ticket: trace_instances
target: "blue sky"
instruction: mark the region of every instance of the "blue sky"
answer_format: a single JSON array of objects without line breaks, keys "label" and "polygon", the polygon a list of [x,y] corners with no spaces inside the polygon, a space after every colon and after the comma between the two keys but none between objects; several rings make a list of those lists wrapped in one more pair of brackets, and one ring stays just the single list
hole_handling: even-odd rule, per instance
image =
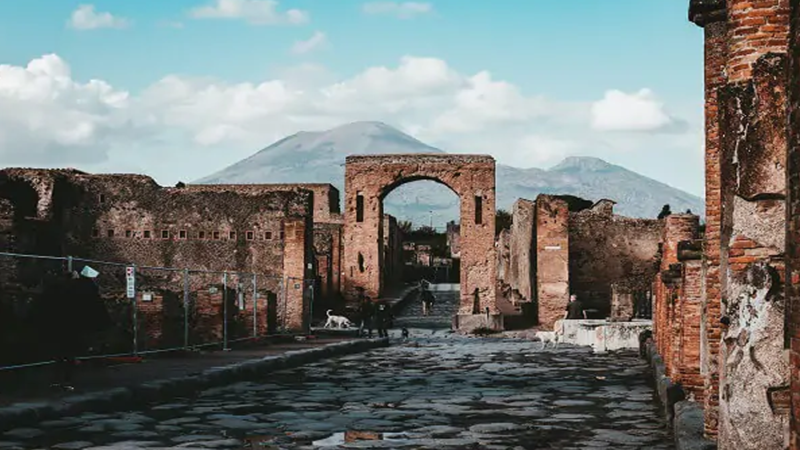
[{"label": "blue sky", "polygon": [[[218,118],[227,125],[226,132],[209,130],[215,119],[207,110],[197,122],[170,119],[164,111],[192,103],[192,115],[201,116],[200,108],[210,106],[191,96],[215,86],[221,90],[253,85],[277,79],[289,82],[300,72],[314,76],[297,89],[322,93],[339,82],[370,95],[369,101],[388,103],[378,92],[359,85],[359,75],[372,66],[396,70],[404,56],[434,58],[465,79],[487,70],[494,82],[503,82],[529,103],[540,97],[548,100],[527,124],[485,126],[488,142],[516,150],[497,159],[518,165],[549,166],[571,153],[595,155],[702,196],[702,30],[687,22],[687,0],[503,0],[435,0],[428,3],[429,11],[409,17],[365,13],[363,0],[286,0],[277,3],[277,15],[291,8],[304,11],[308,19],[299,23],[255,24],[243,19],[192,19],[191,10],[215,3],[209,0],[97,0],[91,3],[66,0],[0,0],[0,63],[19,69],[43,55],[54,54],[70,69],[68,78],[77,86],[58,98],[76,97],[90,79],[100,79],[116,92],[127,93],[129,104],[111,110],[125,109],[127,115],[91,124],[90,136],[67,140],[58,132],[46,143],[40,130],[18,138],[28,146],[35,145],[41,158],[29,158],[32,165],[51,152],[60,152],[54,163],[108,169],[140,169],[154,174],[160,182],[198,178],[250,154],[279,137],[315,125],[322,127],[353,119],[369,119],[369,109],[356,114],[339,106],[326,108],[326,120],[313,121],[320,111],[294,122],[286,117],[300,115],[301,104],[287,102],[279,124],[260,133],[250,120],[275,123],[263,115],[235,123],[230,117]],[[632,95],[645,88],[682,130],[662,125],[581,129],[579,106],[601,101],[609,89]],[[385,108],[374,116],[449,151],[475,141],[452,126],[435,128],[436,116],[420,116],[420,108],[401,112]],[[108,101],[95,91],[92,102],[100,103],[98,111],[68,104],[32,104],[18,95],[12,99],[16,110],[42,115],[42,107],[69,113],[73,107],[90,121],[108,112]],[[66,23],[81,4],[92,4],[94,13],[109,13],[126,23],[118,27],[78,29]],[[167,105],[153,98],[153,87],[172,75],[196,90]],[[422,84],[419,96],[436,97],[442,116],[453,108],[461,78],[451,86]],[[165,148],[176,154],[175,161],[185,161],[185,155],[208,154],[203,163],[168,171],[163,166]],[[301,55],[290,51],[296,42],[308,39],[316,32],[324,33],[326,43]],[[571,145],[552,146],[525,161],[525,146],[570,139]],[[14,165],[27,162],[23,153],[0,152]],[[555,118],[539,120],[550,111],[569,109]],[[132,136],[148,129],[149,142],[138,141]],[[133,152],[144,155],[134,162],[119,156]],[[197,137],[224,134],[224,139]],[[445,94],[431,93],[440,86]]]}]

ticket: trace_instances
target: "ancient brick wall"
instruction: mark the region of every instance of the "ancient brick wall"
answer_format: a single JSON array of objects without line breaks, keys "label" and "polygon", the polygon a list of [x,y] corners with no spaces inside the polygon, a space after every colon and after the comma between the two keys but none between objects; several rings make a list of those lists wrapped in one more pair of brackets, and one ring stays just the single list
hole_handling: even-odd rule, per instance
[{"label": "ancient brick wall", "polygon": [[789,417],[770,400],[789,382],[789,369],[783,353],[785,308],[783,289],[776,288],[783,276],[783,259],[785,248],[785,219],[787,88],[788,0],[776,0],[755,2],[732,0],[728,2],[728,40],[729,56],[726,63],[727,83],[718,92],[720,131],[722,209],[723,213],[721,230],[722,252],[720,269],[725,278],[722,314],[728,324],[722,331],[718,443],[724,448],[752,448],[756,441],[760,448],[784,448]]},{"label": "ancient brick wall", "polygon": [[632,291],[650,291],[650,282],[658,269],[657,253],[663,227],[656,219],[645,219],[629,218],[613,214],[612,204],[607,201],[597,202],[594,207],[570,213],[569,222],[569,289],[582,300],[587,308],[596,310],[596,316],[607,317],[610,313],[612,283],[627,283]]},{"label": "ancient brick wall", "polygon": [[512,223],[510,233],[510,250],[509,273],[503,278],[512,288],[518,291],[522,298],[528,301],[534,301],[536,296],[535,275],[536,271],[534,265],[536,256],[535,231],[534,225],[535,219],[535,202],[524,199],[519,199],[513,204],[512,215]]},{"label": "ancient brick wall", "polygon": [[401,282],[403,267],[403,254],[402,245],[403,237],[396,218],[385,213],[383,223],[383,251],[382,256],[384,264],[382,274],[382,285],[389,287],[397,287]]},{"label": "ancient brick wall", "polygon": [[495,230],[495,161],[491,156],[471,155],[394,155],[350,156],[346,161],[344,218],[345,222],[344,294],[354,299],[357,287],[363,287],[368,295],[375,297],[380,296],[382,288],[380,281],[381,266],[380,251],[382,229],[380,223],[383,212],[382,200],[393,189],[405,183],[422,179],[436,180],[450,187],[461,199],[460,241],[461,259],[461,314],[471,314],[476,306],[475,295],[478,309],[489,308],[492,313],[496,312],[496,260],[494,244]]},{"label": "ancient brick wall", "polygon": [[800,223],[798,219],[800,215],[800,2],[794,1],[791,4],[791,31],[789,39],[789,76],[788,85],[789,121],[787,167],[787,216],[786,245],[787,313],[786,320],[787,326],[785,343],[790,350],[791,419],[790,428],[790,449],[795,450],[800,449]]},{"label": "ancient brick wall", "polygon": [[536,200],[535,219],[536,253],[536,293],[539,324],[542,329],[552,330],[556,320],[563,318],[564,312],[569,299],[570,291],[570,257],[571,249],[569,209],[567,202],[559,198],[546,195],[539,195]]},{"label": "ancient brick wall", "polygon": [[452,222],[448,222],[446,227],[447,245],[450,250],[450,258],[460,258],[460,227],[458,223]]},{"label": "ancient brick wall", "polygon": [[690,20],[704,28],[705,146],[705,199],[706,223],[703,256],[705,280],[701,329],[701,369],[704,379],[704,425],[706,437],[716,438],[718,427],[719,381],[719,347],[721,339],[720,321],[722,282],[719,268],[720,262],[721,191],[720,168],[720,141],[717,91],[726,81],[724,72],[727,59],[727,18],[725,0],[693,0],[690,9]]},{"label": "ancient brick wall", "polygon": [[697,259],[683,261],[679,296],[680,300],[680,307],[676,316],[679,325],[678,346],[680,350],[677,356],[676,367],[679,374],[678,380],[689,395],[699,402],[703,402],[704,396],[704,380],[700,368],[701,338],[700,340],[701,328],[703,285],[703,269],[702,260]]},{"label": "ancient brick wall", "polygon": [[[283,238],[285,223],[299,220],[311,229],[313,193],[302,189],[271,189],[265,185],[235,187],[193,186],[186,188],[161,188],[149,177],[134,175],[93,175],[66,170],[8,169],[0,172],[0,196],[19,206],[22,213],[15,222],[14,233],[17,251],[30,254],[71,255],[85,259],[120,262],[153,267],[171,267],[179,270],[142,270],[137,275],[137,285],[152,290],[153,301],[137,301],[141,326],[158,335],[183,340],[177,333],[165,333],[158,324],[175,315],[175,307],[182,308],[184,282],[181,267],[218,273],[213,277],[219,280],[223,271],[263,273],[266,292],[277,293],[285,277],[299,272],[292,264],[307,268],[306,256],[296,257],[292,252],[314,252],[310,245],[301,249],[285,248]],[[101,273],[98,282],[117,319],[130,321],[132,304],[125,296],[124,267],[90,262]],[[198,274],[191,274],[189,286],[193,293],[209,289]],[[152,345],[153,336],[141,337],[143,345]],[[194,302],[195,309],[202,310],[211,306]],[[40,280],[44,265],[39,263]]]}]

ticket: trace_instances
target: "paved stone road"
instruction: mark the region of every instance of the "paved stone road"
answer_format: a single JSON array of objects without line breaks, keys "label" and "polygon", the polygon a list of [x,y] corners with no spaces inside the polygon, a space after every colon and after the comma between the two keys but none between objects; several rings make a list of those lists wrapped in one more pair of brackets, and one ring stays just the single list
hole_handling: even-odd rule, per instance
[{"label": "paved stone road", "polygon": [[59,449],[108,448],[230,448],[297,449],[342,448],[344,430],[383,432],[383,441],[361,441],[348,444],[343,448],[476,449],[557,449],[636,448],[657,450],[673,448],[645,377],[646,366],[635,354],[593,355],[589,350],[565,346],[540,351],[538,342],[515,340],[467,338],[429,330],[412,330],[412,340],[386,349],[336,359],[274,374],[262,383],[242,383],[207,391],[195,398],[178,400],[141,411],[112,414],[87,414],[79,417],[41,423],[35,428],[14,430],[0,438],[0,448],[55,448]]}]

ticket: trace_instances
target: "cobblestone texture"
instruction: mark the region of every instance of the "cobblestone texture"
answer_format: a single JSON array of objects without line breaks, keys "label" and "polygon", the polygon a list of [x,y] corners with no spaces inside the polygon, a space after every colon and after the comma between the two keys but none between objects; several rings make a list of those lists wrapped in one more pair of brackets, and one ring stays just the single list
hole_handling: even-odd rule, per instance
[{"label": "cobblestone texture", "polygon": [[[390,348],[331,360],[273,374],[260,383],[247,382],[208,390],[195,397],[153,405],[146,410],[104,414],[85,414],[77,417],[40,423],[30,428],[13,430],[0,437],[0,449],[21,448],[91,449],[105,448],[295,448],[533,449],[544,448],[575,449],[613,448],[670,449],[674,448],[653,398],[653,390],[646,382],[646,364],[633,353],[594,355],[591,350],[562,346],[555,350],[540,351],[538,342],[515,340],[466,338],[444,332],[413,330],[411,340]],[[382,440],[343,443],[344,431],[383,433]]]}]

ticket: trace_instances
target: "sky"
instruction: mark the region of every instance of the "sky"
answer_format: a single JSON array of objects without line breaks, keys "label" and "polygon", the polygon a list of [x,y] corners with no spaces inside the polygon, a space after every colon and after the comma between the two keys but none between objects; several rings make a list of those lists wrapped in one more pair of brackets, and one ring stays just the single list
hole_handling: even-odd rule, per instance
[{"label": "sky", "polygon": [[148,174],[164,185],[196,180],[245,158],[285,136],[301,131],[320,131],[354,121],[382,121],[448,152],[492,154],[502,165],[549,168],[568,156],[596,156],[702,197],[703,193],[703,31],[687,21],[688,0],[433,0],[429,2],[401,2],[341,0],[97,0],[91,3],[67,0],[0,0],[0,166],[73,167],[92,172],[135,172]]}]

